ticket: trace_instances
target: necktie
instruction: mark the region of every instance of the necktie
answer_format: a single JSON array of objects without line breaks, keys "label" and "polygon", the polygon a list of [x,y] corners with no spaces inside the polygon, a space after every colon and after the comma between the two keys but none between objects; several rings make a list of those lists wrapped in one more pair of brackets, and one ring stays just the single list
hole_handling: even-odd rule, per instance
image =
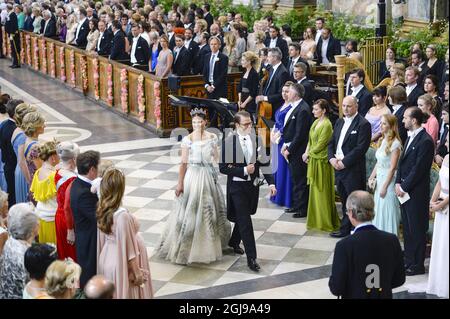
[{"label": "necktie", "polygon": [[264,95],[267,95],[268,90],[270,86],[273,76],[275,72],[273,68],[270,71],[270,75],[268,83],[264,92]]},{"label": "necktie", "polygon": [[292,59],[291,58],[289,70],[290,75],[293,75],[294,67],[294,60]]},{"label": "necktie", "polygon": [[209,69],[210,69],[210,75],[209,77],[211,83],[213,80],[214,69],[215,61],[215,54],[212,54],[211,57]]}]

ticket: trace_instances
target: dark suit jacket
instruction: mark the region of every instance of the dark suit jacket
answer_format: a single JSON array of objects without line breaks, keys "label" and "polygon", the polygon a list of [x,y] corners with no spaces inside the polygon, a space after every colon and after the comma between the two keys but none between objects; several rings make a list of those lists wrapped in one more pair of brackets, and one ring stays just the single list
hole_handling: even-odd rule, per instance
[{"label": "dark suit jacket", "polygon": [[[344,154],[343,163],[345,167],[342,171],[335,170],[335,174],[336,178],[348,183],[360,185],[366,185],[366,174],[365,155],[371,143],[371,125],[365,118],[358,113],[351,123],[349,128],[346,133],[342,146],[342,150]],[[340,135],[345,122],[343,118],[336,121],[334,128],[333,135],[328,146],[328,160],[334,158],[335,156]]]},{"label": "dark suit jacket", "polygon": [[402,144],[404,147],[407,137],[407,131],[404,125],[403,120],[403,116],[405,111],[408,107],[408,104],[406,103],[404,104],[403,104],[401,108],[400,107],[394,115],[398,118],[397,119],[398,129]]},{"label": "dark suit jacket", "polygon": [[[430,194],[430,171],[434,156],[434,142],[428,133],[423,129],[415,137],[407,149],[409,137],[405,143],[402,154],[399,161],[396,178],[396,183],[399,183],[402,189],[410,195],[410,200],[403,204],[414,208],[423,219],[423,224],[428,230],[428,217]],[[417,231],[420,232],[419,228]]]},{"label": "dark suit jacket", "polygon": [[312,112],[312,108],[314,100],[314,89],[312,85],[308,79],[306,78],[304,78],[301,82],[297,82],[299,83],[303,86],[305,90],[305,94],[303,99],[306,101]]},{"label": "dark suit jacket", "polygon": [[120,30],[113,36],[111,43],[110,59],[113,60],[126,60],[130,58],[126,52],[125,37],[124,33]]},{"label": "dark suit jacket", "polygon": [[358,100],[358,113],[362,116],[364,117],[373,105],[373,96],[366,87],[364,87],[357,93],[356,97]]},{"label": "dark suit jacket", "polygon": [[204,14],[204,19],[205,19],[208,25],[208,31],[209,33],[210,26],[214,23],[214,19],[211,13],[209,11],[205,16]]},{"label": "dark suit jacket", "polygon": [[284,85],[289,79],[289,75],[287,70],[283,64],[282,64],[276,69],[271,81],[270,79],[272,75],[273,71],[273,66],[269,72],[269,77],[264,84],[262,92],[264,96],[268,96],[268,102],[272,104],[272,114],[274,115],[277,109],[283,104],[283,100],[281,92]]},{"label": "dark suit jacket", "polygon": [[174,74],[179,76],[183,76],[190,75],[190,56],[188,50],[183,46],[178,53],[178,55],[175,60],[175,56],[174,61],[172,69]]},{"label": "dark suit jacket", "polygon": [[98,41],[101,43],[99,44],[100,50],[97,50],[97,46],[96,45],[96,50],[99,55],[105,56],[109,56],[111,51],[111,47],[113,34],[107,29],[103,34],[102,37],[99,37]]},{"label": "dark suit jacket", "polygon": [[33,32],[34,27],[33,26],[34,18],[31,18],[31,16],[26,16],[24,24],[23,30]]},{"label": "dark suit jacket", "polygon": [[[392,299],[392,289],[401,286],[405,281],[405,275],[403,253],[398,238],[394,235],[377,229],[372,225],[366,225],[357,229],[354,234],[343,239],[336,243],[332,268],[332,273],[329,280],[329,287],[331,292],[335,295],[347,299]],[[367,282],[376,284],[376,279],[370,280],[370,275],[374,276],[379,275],[379,286],[371,287],[367,287]],[[369,265],[377,265],[379,271],[371,269]]]},{"label": "dark suit jacket", "polygon": [[[287,69],[289,73],[290,79],[291,81],[295,82],[294,75],[293,77],[293,72],[291,72],[291,63],[292,65],[293,61],[290,57],[287,65]],[[301,62],[305,64],[307,68],[306,72],[306,76],[309,77],[310,75],[310,70],[309,63],[305,60],[303,58],[299,57],[296,63]],[[292,67],[293,68],[296,65],[292,66]]]},{"label": "dark suit jacket", "polygon": [[90,20],[86,19],[80,29],[78,36],[79,37],[75,39],[75,42],[79,48],[85,48],[87,44],[87,37],[89,33],[89,21]]},{"label": "dark suit jacket", "polygon": [[18,23],[17,16],[14,11],[9,14],[9,18],[5,23],[5,27],[4,25],[5,31],[5,32],[9,34],[13,34],[17,32],[18,30]]},{"label": "dark suit jacket", "polygon": [[447,123],[444,128],[444,132],[443,133],[440,137],[439,143],[437,147],[437,154],[444,158],[449,152],[448,151],[446,145],[445,147],[446,137],[449,130],[449,126]]},{"label": "dark suit jacket", "polygon": [[0,132],[0,141],[1,153],[2,157],[1,159],[4,164],[4,170],[14,171],[16,167],[17,163],[17,158],[13,148],[11,140],[13,133],[17,126],[15,122],[9,119],[7,119],[1,127]]},{"label": "dark suit jacket", "polygon": [[[211,99],[212,98],[227,97],[227,83],[228,61],[228,56],[220,52],[219,51],[218,56],[219,61],[216,61],[214,66],[213,81],[212,85],[214,85],[215,89],[214,93],[209,95]],[[206,55],[204,59],[203,75],[205,84],[211,84],[209,81],[210,62],[212,54],[212,52]]]},{"label": "dark suit jacket", "polygon": [[169,48],[172,52],[173,50],[174,49],[176,45],[175,40],[175,32],[170,39],[169,42]]},{"label": "dark suit jacket", "polygon": [[54,20],[50,19],[49,20],[47,26],[46,30],[45,28],[45,32],[44,34],[45,22],[46,21],[42,20],[43,22],[41,30],[41,34],[42,34],[46,37],[47,37],[51,38],[56,36],[56,23]]},{"label": "dark suit jacket", "polygon": [[244,102],[249,95],[253,98],[251,102],[246,105],[246,110],[252,113],[256,112],[256,106],[255,99],[258,94],[259,79],[257,71],[253,67],[249,73],[247,78],[245,81],[245,87],[243,84],[243,79],[245,72],[241,74],[241,79],[238,85],[237,92],[241,94],[242,102]]},{"label": "dark suit jacket", "polygon": [[245,179],[244,172],[244,168],[249,164],[245,159],[243,151],[237,133],[233,133],[222,141],[221,161],[219,164],[220,173],[227,175],[227,216],[229,220],[234,222],[236,214],[248,214],[252,215],[256,213],[259,197],[259,186],[255,186],[253,183],[255,179],[260,177],[260,168],[262,168],[263,174],[266,180],[269,185],[274,184],[274,180],[271,173],[270,162],[270,155],[265,152],[261,139],[251,135],[253,152],[252,156],[251,163],[255,164],[255,169],[254,173],[250,175],[251,182],[254,189],[249,195],[250,206],[251,208],[249,212],[245,211],[236,212],[233,207],[232,198],[233,189],[235,189],[235,183],[240,183],[242,182],[233,181],[233,177],[237,177]]},{"label": "dark suit jacket", "polygon": [[[334,63],[335,61],[335,55],[340,55],[341,53],[341,48],[340,41],[332,36],[330,36],[329,41],[327,48],[327,51],[326,56],[330,63]],[[316,52],[316,56],[319,64],[322,64],[322,45],[323,41],[321,37],[317,44]]]},{"label": "dark suit jacket", "polygon": [[188,50],[189,54],[189,70],[190,74],[193,74],[193,69],[194,61],[198,54],[199,50],[199,45],[192,39],[190,43],[189,44]]},{"label": "dark suit jacket", "polygon": [[[286,41],[279,36],[276,43],[276,47],[277,47],[281,50],[282,54],[282,62],[285,67],[288,67],[289,57],[288,45]],[[264,42],[265,46],[269,48],[271,40],[271,38],[267,36]]]},{"label": "dark suit jacket", "polygon": [[417,101],[420,96],[424,94],[424,92],[422,88],[421,88],[418,83],[417,85],[408,96],[407,98],[408,100],[408,105],[411,106],[417,106]]},{"label": "dark suit jacket", "polygon": [[210,46],[207,44],[200,49],[199,50],[196,57],[194,58],[193,65],[193,74],[195,75],[202,74],[205,58],[211,51]]},{"label": "dark suit jacket", "polygon": [[73,214],[76,240],[75,242],[77,257],[77,263],[81,266],[82,270],[80,281],[81,287],[84,287],[88,280],[97,273],[97,225],[96,212],[98,197],[90,191],[91,185],[77,177],[72,184],[70,194],[70,204]]},{"label": "dark suit jacket", "polygon": [[135,55],[137,62],[137,64],[142,65],[148,65],[150,58],[150,50],[149,46],[147,42],[144,38],[140,37],[139,37],[137,41],[137,43],[135,51]]},{"label": "dark suit jacket", "polygon": [[313,122],[311,114],[310,107],[305,100],[301,100],[301,102],[289,116],[283,129],[283,137],[285,143],[291,143],[288,148],[291,157],[296,158],[300,158],[302,154],[306,151],[306,147],[307,147],[310,128]]}]

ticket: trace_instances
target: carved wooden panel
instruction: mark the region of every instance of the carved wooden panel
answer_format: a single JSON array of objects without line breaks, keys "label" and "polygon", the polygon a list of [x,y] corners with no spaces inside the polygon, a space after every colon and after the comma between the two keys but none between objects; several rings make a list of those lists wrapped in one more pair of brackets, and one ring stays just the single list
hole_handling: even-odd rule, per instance
[{"label": "carved wooden panel", "polygon": [[103,102],[108,103],[107,98],[107,69],[108,63],[104,61],[100,60],[99,61],[99,92],[100,98]]},{"label": "carved wooden panel", "polygon": [[154,83],[155,81],[147,77],[146,76],[144,83],[145,93],[146,115],[146,119],[147,123],[150,123],[156,126],[156,117],[154,114],[155,99],[154,92]]},{"label": "carved wooden panel", "polygon": [[81,54],[79,52],[75,52],[75,74],[76,82],[75,84],[77,89],[83,91],[83,87],[81,69],[81,61],[80,63],[81,56],[80,58]]},{"label": "carved wooden panel", "polygon": [[93,97],[94,97],[94,90],[95,90],[93,74],[94,74],[93,69],[93,58],[90,56],[88,56],[87,59],[87,66],[88,84],[88,88],[86,92],[85,92],[88,96]]},{"label": "carved wooden panel", "polygon": [[120,73],[122,68],[114,64],[113,69],[113,93],[114,99],[113,106],[119,110],[121,110],[122,106],[121,105],[121,86]]},{"label": "carved wooden panel", "polygon": [[128,93],[129,91],[128,98],[129,112],[134,116],[138,116],[139,111],[138,109],[137,96],[137,92],[138,78],[140,73],[129,71],[128,74]]}]

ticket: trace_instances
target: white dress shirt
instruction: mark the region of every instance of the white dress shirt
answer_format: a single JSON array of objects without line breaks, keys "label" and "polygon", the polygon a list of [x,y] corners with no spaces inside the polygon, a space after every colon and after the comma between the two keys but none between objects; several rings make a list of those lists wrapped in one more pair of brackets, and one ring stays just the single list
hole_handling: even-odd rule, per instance
[{"label": "white dress shirt", "polygon": [[322,29],[318,30],[317,29],[315,38],[316,46],[317,44],[320,39],[322,33]]},{"label": "white dress shirt", "polygon": [[407,85],[406,88],[406,92],[407,96],[409,96],[413,90],[414,90],[417,85],[417,83],[412,84],[414,85]]},{"label": "white dress shirt", "polygon": [[357,95],[364,86],[361,84],[356,87],[352,88],[352,93],[351,95],[355,97],[357,96]]},{"label": "white dress shirt", "polygon": [[135,54],[137,46],[137,43],[139,39],[140,35],[137,35],[139,36],[133,38],[132,48],[131,51],[130,58],[130,62],[133,64],[137,63],[137,58],[136,60]]},{"label": "white dress shirt", "polygon": [[395,115],[397,112],[402,106],[401,104],[397,104],[399,105],[394,105],[392,106],[393,110],[393,113],[391,113]]},{"label": "white dress shirt", "polygon": [[[252,158],[253,154],[253,149],[252,142],[250,136],[251,135],[240,135],[238,132],[238,136],[239,140],[242,150],[246,149],[247,147],[248,156],[249,160],[246,160],[247,164],[250,164],[250,159]],[[244,167],[244,176],[246,176],[246,180],[238,177],[233,177],[233,181],[250,181],[250,176],[247,171],[247,167]]]},{"label": "white dress shirt", "polygon": [[93,181],[84,176],[80,175],[78,175],[78,178],[85,182],[91,184],[92,186]]},{"label": "white dress shirt", "polygon": [[[272,81],[276,71],[278,67],[282,64],[281,61],[279,63],[273,66],[272,67],[273,71],[268,81],[269,81],[266,87],[267,88],[269,87]],[[268,97],[266,96],[264,96],[264,101],[268,101]]]},{"label": "white dress shirt", "polygon": [[409,140],[407,145],[405,149],[405,153],[406,152],[414,139],[424,128],[423,127],[419,127],[419,128],[413,131],[409,131],[407,132]]},{"label": "white dress shirt", "polygon": [[170,42],[174,34],[174,32],[168,32],[168,34],[167,34],[169,39],[169,43]]},{"label": "white dress shirt", "polygon": [[326,40],[322,39],[321,55],[322,57],[322,64],[328,64],[330,63],[327,57],[327,50],[329,42],[329,38]]},{"label": "white dress shirt", "polygon": [[217,53],[211,53],[211,58],[209,62],[212,67],[209,71],[209,82],[212,83],[214,82],[214,73],[215,61],[212,63],[211,59],[212,60],[216,59],[218,56],[219,52],[215,52]]},{"label": "white dress shirt", "polygon": [[192,39],[188,40],[185,40],[185,45],[183,45],[187,48],[185,49],[189,49],[189,46],[192,40]]},{"label": "white dress shirt", "polygon": [[47,27],[50,20],[51,19],[49,19],[45,21],[44,30],[43,28],[43,33],[41,34],[45,35],[45,32]]},{"label": "white dress shirt", "polygon": [[342,146],[346,135],[349,128],[350,128],[351,124],[355,118],[358,113],[355,113],[352,117],[348,118],[349,117],[344,117],[344,124],[341,131],[336,149],[336,153],[335,155],[336,159],[341,160],[343,159],[345,155],[344,154],[342,150]]},{"label": "white dress shirt", "polygon": [[100,32],[97,44],[97,51],[100,51],[100,46],[104,32]]},{"label": "white dress shirt", "polygon": [[271,39],[270,43],[269,48],[273,48],[277,47],[277,39],[279,38],[274,38],[276,39]]}]

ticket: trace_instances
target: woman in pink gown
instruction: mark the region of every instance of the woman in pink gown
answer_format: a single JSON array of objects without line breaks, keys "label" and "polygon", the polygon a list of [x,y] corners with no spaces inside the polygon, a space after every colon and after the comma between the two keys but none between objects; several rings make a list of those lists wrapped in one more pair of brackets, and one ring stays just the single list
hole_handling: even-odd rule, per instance
[{"label": "woman in pink gown", "polygon": [[125,188],[125,177],[122,172],[116,169],[110,169],[104,174],[100,188],[100,199],[97,210],[97,219],[99,228],[97,244],[97,273],[103,275],[115,283],[115,291],[114,298],[119,299],[148,299],[153,297],[153,292],[151,282],[149,263],[145,245],[143,240],[139,234],[139,225],[137,219],[129,212],[121,206]]}]

